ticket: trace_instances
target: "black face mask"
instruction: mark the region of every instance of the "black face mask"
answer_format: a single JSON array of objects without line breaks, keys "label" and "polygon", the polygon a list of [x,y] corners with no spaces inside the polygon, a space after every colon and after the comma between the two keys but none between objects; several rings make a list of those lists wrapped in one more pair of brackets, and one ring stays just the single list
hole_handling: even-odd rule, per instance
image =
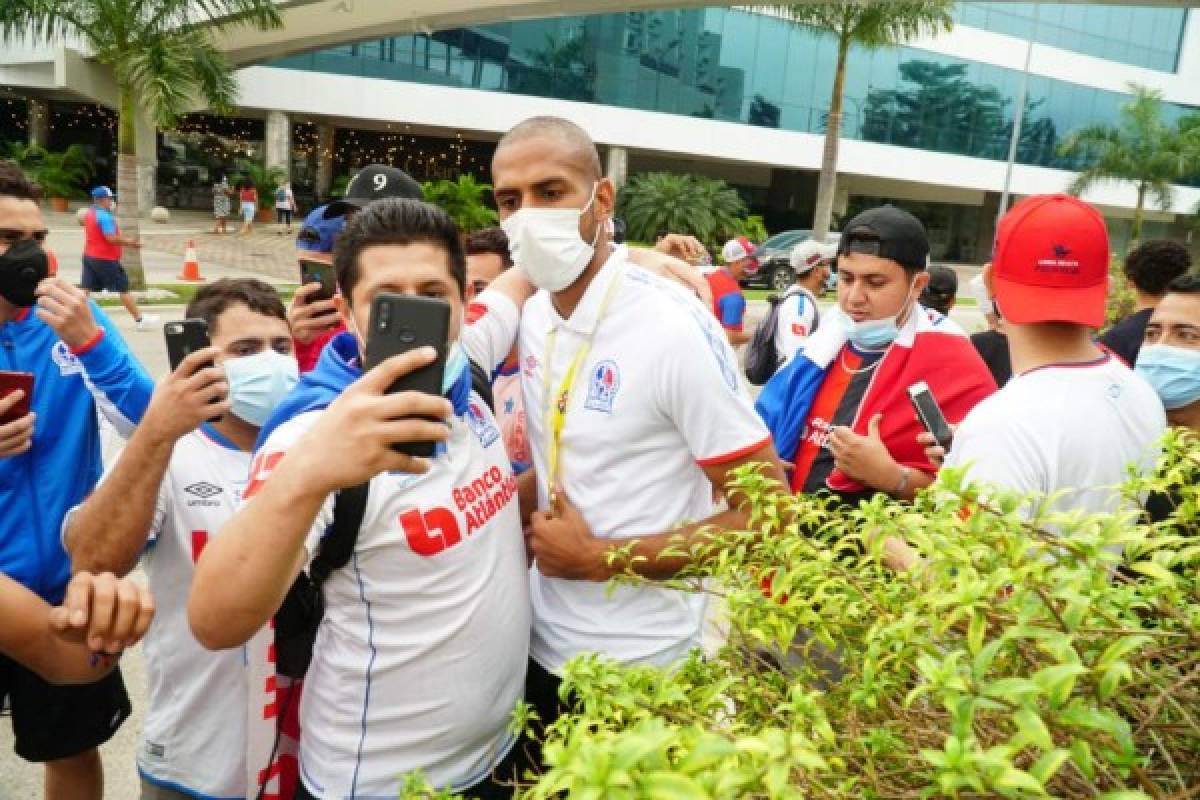
[{"label": "black face mask", "polygon": [[38,243],[31,239],[24,239],[11,246],[4,254],[0,255],[0,296],[15,306],[24,308],[33,306],[36,301],[35,288],[49,275],[49,262],[45,251]]}]

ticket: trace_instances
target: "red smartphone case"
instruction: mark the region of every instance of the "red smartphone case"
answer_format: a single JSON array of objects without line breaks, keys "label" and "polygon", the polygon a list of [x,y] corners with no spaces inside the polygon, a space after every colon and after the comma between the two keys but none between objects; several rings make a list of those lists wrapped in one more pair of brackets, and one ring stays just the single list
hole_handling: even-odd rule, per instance
[{"label": "red smartphone case", "polygon": [[17,420],[27,415],[30,409],[34,383],[34,374],[26,372],[18,372],[0,371],[0,397],[3,397],[19,389],[24,391],[24,396],[15,407],[0,415],[0,424],[6,424]]}]

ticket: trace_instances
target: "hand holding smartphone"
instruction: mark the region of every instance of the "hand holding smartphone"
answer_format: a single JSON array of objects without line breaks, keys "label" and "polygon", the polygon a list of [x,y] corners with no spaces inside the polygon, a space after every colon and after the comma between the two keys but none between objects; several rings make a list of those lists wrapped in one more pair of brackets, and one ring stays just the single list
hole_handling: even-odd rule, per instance
[{"label": "hand holding smartphone", "polygon": [[[391,357],[422,347],[431,346],[437,350],[438,358],[426,367],[411,372],[397,380],[388,390],[388,394],[411,391],[437,396],[441,396],[449,333],[450,308],[447,302],[422,297],[381,292],[373,299],[366,345],[365,369],[369,370]],[[396,451],[412,456],[429,458],[435,454],[435,444],[431,442],[405,442],[392,445]]]},{"label": "hand holding smartphone", "polygon": [[944,450],[949,451],[953,436],[953,431],[947,422],[930,389],[924,381],[920,381],[908,387],[907,392],[918,419],[925,428],[935,439]]},{"label": "hand holding smartphone", "polygon": [[332,299],[336,291],[336,276],[332,265],[321,261],[301,258],[299,262],[301,274],[301,286],[312,283],[318,283],[322,286],[319,291],[309,295],[308,302],[314,302]]},{"label": "hand holding smartphone", "polygon": [[15,406],[0,414],[0,425],[7,424],[23,418],[30,413],[34,384],[34,374],[27,372],[0,371],[0,399],[19,390],[23,392],[23,397],[17,401]]},{"label": "hand holding smartphone", "polygon": [[[164,332],[171,371],[176,371],[184,359],[192,353],[211,346],[207,322],[202,319],[195,318],[167,323],[164,327]],[[222,416],[218,414],[207,421],[211,422],[219,422]],[[199,368],[215,367],[215,363],[210,361]]]}]

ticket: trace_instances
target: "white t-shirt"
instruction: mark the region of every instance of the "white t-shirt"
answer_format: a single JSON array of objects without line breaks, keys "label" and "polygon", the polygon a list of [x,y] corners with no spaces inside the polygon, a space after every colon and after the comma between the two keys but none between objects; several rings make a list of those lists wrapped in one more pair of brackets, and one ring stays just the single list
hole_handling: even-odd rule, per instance
[{"label": "white t-shirt", "polygon": [[[526,564],[514,475],[494,416],[474,394],[467,414],[452,421],[448,444],[426,475],[384,474],[372,479],[364,519],[350,563],[332,573],[325,584],[326,612],[318,631],[300,703],[300,774],[308,790],[318,798],[397,797],[405,775],[420,768],[431,784],[459,791],[482,781],[514,744],[506,725],[523,692],[530,621]],[[463,332],[463,346],[479,364],[498,363],[512,346],[518,312],[510,301],[493,293],[479,298],[487,313]],[[265,480],[282,454],[316,422],[322,411],[299,415],[273,431],[255,459],[254,481]],[[328,497],[305,540],[310,559],[333,517],[334,495]]]},{"label": "white t-shirt", "polygon": [[[589,353],[580,365],[566,411],[560,454],[560,483],[597,538],[618,539],[663,532],[679,524],[704,519],[713,513],[712,488],[700,465],[726,463],[768,444],[769,434],[740,383],[736,357],[712,312],[681,288],[628,263],[625,248],[619,248],[593,280],[569,320],[561,319],[544,290],[527,302],[522,315],[519,350],[531,448],[538,475],[540,505],[547,507],[548,443],[546,388],[548,333],[558,330],[550,371],[551,392],[556,395],[569,365],[592,330],[596,330]],[[557,673],[565,661],[582,651],[596,651],[623,661],[670,665],[698,645],[704,606],[703,596],[655,587],[617,587],[613,592],[603,583],[547,578],[533,565],[530,576],[534,621],[530,655],[544,668]],[[612,279],[621,281],[597,326],[597,316]]]},{"label": "white t-shirt", "polygon": [[157,497],[147,547],[141,560],[156,607],[156,615],[144,639],[148,694],[142,741],[136,757],[139,772],[152,783],[178,788],[190,794],[207,798],[245,798],[245,775],[247,679],[243,649],[208,651],[194,639],[187,618],[187,604],[196,562],[210,536],[216,535],[234,513],[246,483],[251,457],[207,425],[182,437],[175,446]]},{"label": "white t-shirt", "polygon": [[946,461],[946,466],[968,466],[970,480],[992,484],[1021,493],[1047,494],[1070,489],[1054,504],[1054,510],[1116,511],[1120,503],[1119,486],[1125,481],[1127,465],[1153,466],[1157,442],[1167,426],[1162,405],[1153,388],[1116,359],[1108,355],[1090,364],[1046,366],[1014,377],[1007,385],[974,408],[961,423]]},{"label": "white t-shirt", "polygon": [[801,348],[816,328],[819,316],[817,301],[810,291],[801,287],[791,287],[780,301],[777,317],[777,327],[775,343],[779,364],[785,364]]}]

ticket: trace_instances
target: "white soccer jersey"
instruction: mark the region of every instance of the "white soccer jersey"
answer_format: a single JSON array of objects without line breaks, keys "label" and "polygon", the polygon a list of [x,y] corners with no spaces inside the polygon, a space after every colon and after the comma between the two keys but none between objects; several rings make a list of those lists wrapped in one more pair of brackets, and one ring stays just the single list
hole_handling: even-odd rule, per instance
[{"label": "white soccer jersey", "polygon": [[1165,415],[1159,398],[1145,381],[1110,355],[1090,364],[1050,365],[1019,375],[973,409],[961,423],[946,461],[947,466],[967,466],[970,479],[1022,493],[1050,494],[1066,490],[1054,503],[1055,510],[1083,510],[1091,513],[1116,511],[1120,502],[1119,486],[1125,481],[1130,464],[1145,469],[1153,465],[1157,441],[1166,429]]},{"label": "white soccer jersey", "polygon": [[158,494],[147,548],[141,559],[157,612],[144,640],[148,695],[142,742],[136,758],[139,771],[148,781],[200,798],[245,798],[246,792],[245,770],[247,682],[243,649],[213,652],[206,649],[193,638],[187,618],[187,603],[196,561],[211,536],[217,534],[235,511],[247,479],[250,457],[207,425],[182,437],[176,444]]},{"label": "white soccer jersey", "polygon": [[785,364],[801,348],[816,328],[819,316],[816,298],[807,290],[800,287],[792,287],[780,301],[775,338],[775,344],[779,365]]},{"label": "white soccer jersey", "polygon": [[[769,435],[739,380],[737,360],[712,312],[680,287],[629,264],[625,249],[619,247],[593,280],[571,317],[564,321],[553,308],[550,295],[541,291],[524,306],[519,342],[523,385],[532,453],[539,477],[540,506],[548,505],[547,368],[551,393],[556,397],[565,373],[588,336],[595,331],[590,350],[578,369],[566,411],[561,443],[560,482],[596,537],[618,539],[660,533],[682,523],[703,519],[713,514],[712,489],[701,465],[728,463],[768,444]],[[534,624],[530,655],[546,669],[557,673],[566,660],[582,651],[595,651],[625,661],[671,665],[699,643],[704,606],[703,596],[654,587],[619,587],[612,591],[603,583],[546,578],[535,566],[530,571]],[[601,319],[597,319],[612,280],[620,280]],[[556,331],[552,363],[547,364],[550,331]]]},{"label": "white soccer jersey", "polygon": [[[350,564],[333,572],[325,584],[326,612],[319,629],[300,704],[300,776],[308,790],[319,798],[396,797],[405,775],[419,768],[432,784],[460,791],[482,781],[514,744],[506,725],[523,692],[530,622],[526,564],[514,475],[494,416],[474,394],[467,414],[452,421],[448,444],[426,475],[384,474],[372,479],[364,519]],[[463,346],[480,364],[497,363],[511,346],[517,311],[508,300],[482,295],[473,312],[476,322],[463,332]],[[255,459],[253,484],[267,479],[275,464],[324,412],[301,414],[273,431]],[[333,495],[318,513],[305,544],[311,558],[333,517]]]}]

